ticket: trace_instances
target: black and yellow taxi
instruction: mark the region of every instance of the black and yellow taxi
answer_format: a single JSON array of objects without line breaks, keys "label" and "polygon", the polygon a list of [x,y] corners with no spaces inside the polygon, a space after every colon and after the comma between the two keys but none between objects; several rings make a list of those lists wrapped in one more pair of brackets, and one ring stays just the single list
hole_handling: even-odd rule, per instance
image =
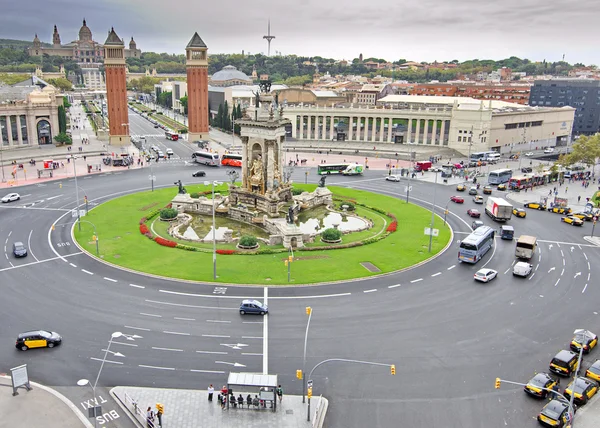
[{"label": "black and yellow taxi", "polygon": [[16,348],[20,350],[25,351],[31,348],[41,348],[45,347],[52,348],[61,344],[62,342],[62,337],[58,333],[44,330],[33,330],[35,331],[30,331],[19,334],[16,341]]},{"label": "black and yellow taxi", "polygon": [[483,194],[492,194],[492,187],[488,185],[487,185],[483,187]]},{"label": "black and yellow taxi", "polygon": [[561,218],[561,222],[572,225],[573,226],[582,226],[584,222],[584,221],[577,217],[570,215]]},{"label": "black and yellow taxi", "polygon": [[542,410],[538,415],[537,419],[542,425],[550,427],[556,427],[560,428],[570,426],[570,421],[572,421],[573,417],[570,412],[569,407],[569,403],[562,400],[553,400],[544,406]]},{"label": "black and yellow taxi", "polygon": [[564,391],[563,395],[568,399],[570,399],[572,393],[573,395],[573,401],[579,406],[585,405],[591,397],[592,398],[598,391],[599,386],[596,381],[589,379],[585,377],[579,377],[574,380],[568,384]]},{"label": "black and yellow taxi", "polygon": [[593,220],[593,216],[591,213],[579,212],[578,213],[574,213],[573,216],[577,217],[585,221],[591,221]]},{"label": "black and yellow taxi", "polygon": [[500,191],[506,191],[507,189],[507,188],[506,184],[500,184],[497,186],[497,190]]},{"label": "black and yellow taxi", "polygon": [[546,398],[550,390],[561,382],[557,379],[553,378],[553,377],[546,373],[538,373],[528,382],[524,388],[524,391],[528,394],[535,397],[542,398]]},{"label": "black and yellow taxi", "polygon": [[456,186],[456,190],[458,191],[462,191],[461,192],[466,190],[466,186],[463,184],[459,184]]},{"label": "black and yellow taxi", "polygon": [[570,349],[575,352],[579,352],[581,346],[583,345],[583,353],[587,354],[597,345],[598,341],[597,335],[588,330],[578,329],[574,331],[574,336],[570,344]]},{"label": "black and yellow taxi", "polygon": [[526,208],[528,208],[540,210],[546,210],[547,208],[548,207],[544,204],[540,202],[528,202],[524,204],[525,209]]},{"label": "black and yellow taxi", "polygon": [[563,207],[558,206],[554,207],[548,208],[548,211],[552,213],[567,215],[572,213],[572,209],[568,207]]},{"label": "black and yellow taxi", "polygon": [[512,212],[515,217],[524,218],[526,217],[526,211],[520,208],[513,208],[513,210]]},{"label": "black and yellow taxi", "polygon": [[585,376],[596,381],[600,381],[600,360],[596,360],[586,371]]},{"label": "black and yellow taxi", "polygon": [[563,376],[567,377],[574,373],[578,366],[578,354],[572,351],[568,350],[561,350],[551,361],[549,368],[552,372],[557,374]]}]

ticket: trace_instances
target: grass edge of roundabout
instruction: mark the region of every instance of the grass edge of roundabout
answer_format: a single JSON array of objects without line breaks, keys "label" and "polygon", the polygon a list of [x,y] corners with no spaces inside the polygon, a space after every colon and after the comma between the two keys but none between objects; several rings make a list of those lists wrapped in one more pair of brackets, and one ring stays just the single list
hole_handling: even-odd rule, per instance
[{"label": "grass edge of roundabout", "polygon": [[[414,269],[432,261],[446,252],[453,243],[455,234],[451,226],[447,224],[443,229],[448,231],[448,239],[446,243],[441,247],[433,254],[413,264],[396,269],[383,272],[323,281],[299,282],[280,282],[280,278],[270,283],[270,278],[255,283],[232,282],[231,278],[215,281],[210,278],[199,280],[182,277],[160,275],[160,273],[141,270],[125,265],[118,264],[95,255],[95,251],[85,247],[85,240],[81,236],[77,237],[76,230],[77,222],[74,222],[71,228],[71,238],[79,250],[108,266],[128,272],[158,279],[191,284],[218,285],[228,285],[244,287],[262,287],[266,286],[289,287],[300,287],[321,286],[329,284],[346,283],[379,278]],[[349,192],[360,192],[374,195],[378,197],[397,199],[392,196],[363,190],[339,188]],[[410,204],[423,211],[423,214],[429,215],[430,211],[420,204]],[[385,241],[385,239],[376,243],[357,248],[364,250]],[[251,255],[234,255],[226,257],[255,257]],[[436,212],[435,216],[439,222],[445,221]],[[169,251],[187,251],[168,248]],[[310,254],[311,252],[299,252],[295,254]],[[288,253],[278,253],[273,256],[281,255],[285,256]],[[415,242],[414,248],[418,250],[419,244]],[[352,197],[343,194],[343,199]],[[136,226],[133,233],[139,233]],[[159,245],[153,242],[149,242],[150,245]],[[294,271],[294,265],[292,265],[292,278]],[[94,210],[104,204],[92,208]],[[397,212],[392,212],[400,218]],[[344,251],[344,249],[330,251]],[[398,231],[393,233],[402,233]],[[88,242],[88,246],[92,243]]]}]

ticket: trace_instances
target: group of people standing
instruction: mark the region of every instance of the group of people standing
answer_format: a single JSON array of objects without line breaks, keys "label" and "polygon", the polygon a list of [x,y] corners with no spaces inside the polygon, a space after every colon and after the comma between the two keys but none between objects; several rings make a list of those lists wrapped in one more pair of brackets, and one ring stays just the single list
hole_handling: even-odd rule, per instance
[{"label": "group of people standing", "polygon": [[[227,406],[228,401],[230,407],[238,407],[243,408],[245,402],[249,409],[252,405],[256,408],[262,405],[263,407],[267,406],[265,400],[260,400],[257,394],[253,397],[249,393],[244,400],[241,392],[236,399],[232,388],[228,388],[225,384],[218,394],[217,399],[223,411]],[[212,403],[215,390],[212,384],[210,384],[207,390],[208,394],[208,401]],[[283,392],[281,385],[276,388],[276,393],[279,399],[280,403],[282,402]]]}]

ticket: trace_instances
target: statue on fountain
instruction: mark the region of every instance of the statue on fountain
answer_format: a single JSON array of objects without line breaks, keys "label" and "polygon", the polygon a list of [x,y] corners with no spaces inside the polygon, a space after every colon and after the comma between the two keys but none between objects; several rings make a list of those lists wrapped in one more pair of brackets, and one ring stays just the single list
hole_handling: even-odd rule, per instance
[{"label": "statue on fountain", "polygon": [[325,184],[326,176],[321,176],[318,186],[319,187],[324,188],[325,186]]},{"label": "statue on fountain", "polygon": [[178,185],[178,193],[181,194],[186,194],[186,190],[183,186],[181,180],[179,180],[173,184]]},{"label": "statue on fountain", "polygon": [[249,181],[252,188],[257,187],[260,189],[263,183],[263,165],[262,161],[259,157],[253,160],[252,166],[249,172]]}]

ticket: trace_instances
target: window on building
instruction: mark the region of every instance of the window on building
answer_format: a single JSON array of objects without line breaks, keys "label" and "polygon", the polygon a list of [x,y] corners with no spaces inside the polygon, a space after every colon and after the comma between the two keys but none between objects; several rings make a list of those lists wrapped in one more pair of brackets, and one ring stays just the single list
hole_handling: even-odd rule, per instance
[{"label": "window on building", "polygon": [[28,138],[27,125],[26,116],[21,114],[20,119],[21,133],[22,137],[22,141],[24,145],[29,144]]}]

